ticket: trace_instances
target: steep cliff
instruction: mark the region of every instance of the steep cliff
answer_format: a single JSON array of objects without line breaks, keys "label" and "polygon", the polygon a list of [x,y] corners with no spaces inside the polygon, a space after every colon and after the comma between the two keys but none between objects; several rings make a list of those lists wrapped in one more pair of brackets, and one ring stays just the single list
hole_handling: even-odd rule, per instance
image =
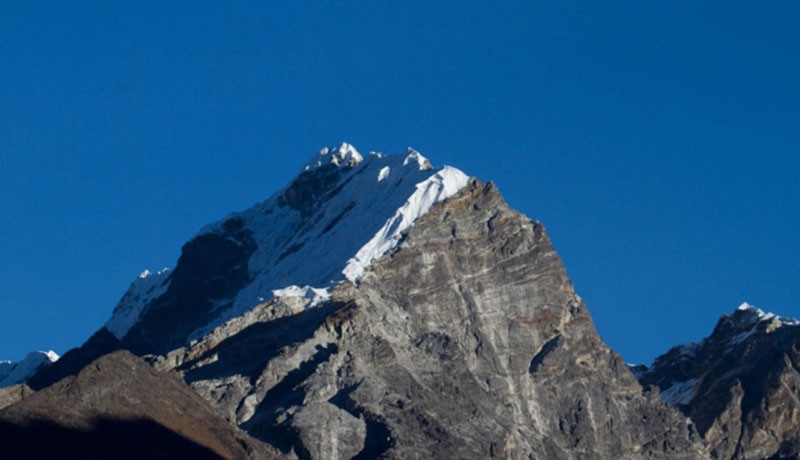
[{"label": "steep cliff", "polygon": [[258,438],[303,458],[587,458],[702,458],[701,447],[685,417],[656,398],[643,397],[641,388],[618,355],[607,348],[597,334],[583,302],[576,294],[543,226],[508,208],[494,185],[472,181],[453,197],[436,206],[418,220],[395,250],[369,267],[359,282],[347,282],[332,291],[330,300],[310,308],[305,298],[278,298],[260,305],[246,318],[223,325],[204,338],[159,358],[158,367],[178,370],[191,385],[231,420]]}]

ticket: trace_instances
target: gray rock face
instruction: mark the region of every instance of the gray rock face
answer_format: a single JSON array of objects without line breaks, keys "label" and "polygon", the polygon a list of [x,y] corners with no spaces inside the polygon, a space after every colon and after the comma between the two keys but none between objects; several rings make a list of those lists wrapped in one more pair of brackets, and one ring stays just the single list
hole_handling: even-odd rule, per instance
[{"label": "gray rock face", "polygon": [[652,367],[641,374],[642,384],[659,386],[666,401],[670,401],[691,417],[706,440],[710,457],[717,459],[741,459],[796,458],[800,455],[800,323],[770,315],[745,304],[733,313],[722,317],[711,335],[699,343],[677,347],[656,359]]},{"label": "gray rock face", "polygon": [[18,402],[30,396],[35,393],[32,389],[25,384],[16,384],[8,387],[0,388],[0,409]]},{"label": "gray rock face", "polygon": [[303,299],[273,299],[189,345],[154,359],[156,367],[175,370],[228,419],[263,441],[301,458],[513,458],[562,459],[705,458],[691,424],[677,410],[642,392],[641,387],[617,354],[608,349],[598,336],[583,301],[577,296],[543,226],[509,209],[494,186],[473,180],[466,188],[419,219],[396,250],[371,266],[357,286],[345,282],[332,293],[331,302],[308,308]]}]

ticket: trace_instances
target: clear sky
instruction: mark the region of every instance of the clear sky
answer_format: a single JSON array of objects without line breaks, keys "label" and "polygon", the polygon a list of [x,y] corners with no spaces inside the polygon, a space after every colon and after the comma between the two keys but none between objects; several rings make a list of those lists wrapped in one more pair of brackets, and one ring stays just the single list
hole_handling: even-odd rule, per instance
[{"label": "clear sky", "polygon": [[676,343],[701,339],[722,315],[745,301],[786,316],[800,316],[800,179],[800,2],[485,2],[184,2],[2,2],[0,21],[0,358],[19,359],[29,350],[51,348],[61,353],[79,344],[104,323],[131,280],[143,270],[175,265],[181,245],[205,224],[264,199],[292,177],[317,148],[347,140],[362,151],[396,152],[413,145],[437,165],[451,164],[478,178],[495,181],[511,206],[544,223],[605,340],[629,362],[647,362]]}]

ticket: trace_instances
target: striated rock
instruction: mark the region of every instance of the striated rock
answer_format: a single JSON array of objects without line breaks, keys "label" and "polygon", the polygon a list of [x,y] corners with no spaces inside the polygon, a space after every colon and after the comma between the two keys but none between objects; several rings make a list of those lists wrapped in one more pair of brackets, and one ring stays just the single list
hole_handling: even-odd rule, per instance
[{"label": "striated rock", "polygon": [[30,387],[24,384],[16,384],[8,387],[0,388],[0,410],[8,406],[16,403],[30,396],[36,392],[30,388]]},{"label": "striated rock", "polygon": [[576,294],[543,226],[509,209],[494,186],[473,180],[457,195],[436,206],[416,222],[395,251],[371,265],[357,285],[346,282],[333,291],[329,302],[303,309],[286,304],[304,299],[275,299],[255,309],[249,325],[228,323],[200,340],[155,360],[158,367],[176,369],[188,383],[227,417],[254,436],[300,458],[389,458],[538,458],[542,459],[705,458],[692,426],[677,410],[646,394],[617,354],[608,349],[598,336],[584,304]]}]

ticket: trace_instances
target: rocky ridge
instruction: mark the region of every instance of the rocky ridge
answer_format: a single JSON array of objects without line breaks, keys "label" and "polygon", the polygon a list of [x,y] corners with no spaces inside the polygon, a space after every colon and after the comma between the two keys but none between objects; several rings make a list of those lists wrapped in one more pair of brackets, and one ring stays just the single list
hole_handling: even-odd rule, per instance
[{"label": "rocky ridge", "polygon": [[711,334],[699,343],[677,346],[655,360],[651,367],[638,369],[640,382],[646,386],[653,385],[658,387],[664,400],[677,406],[692,419],[708,445],[709,454],[716,459],[741,459],[796,458],[800,455],[800,321],[780,317],[744,303],[730,315],[722,316]]}]

